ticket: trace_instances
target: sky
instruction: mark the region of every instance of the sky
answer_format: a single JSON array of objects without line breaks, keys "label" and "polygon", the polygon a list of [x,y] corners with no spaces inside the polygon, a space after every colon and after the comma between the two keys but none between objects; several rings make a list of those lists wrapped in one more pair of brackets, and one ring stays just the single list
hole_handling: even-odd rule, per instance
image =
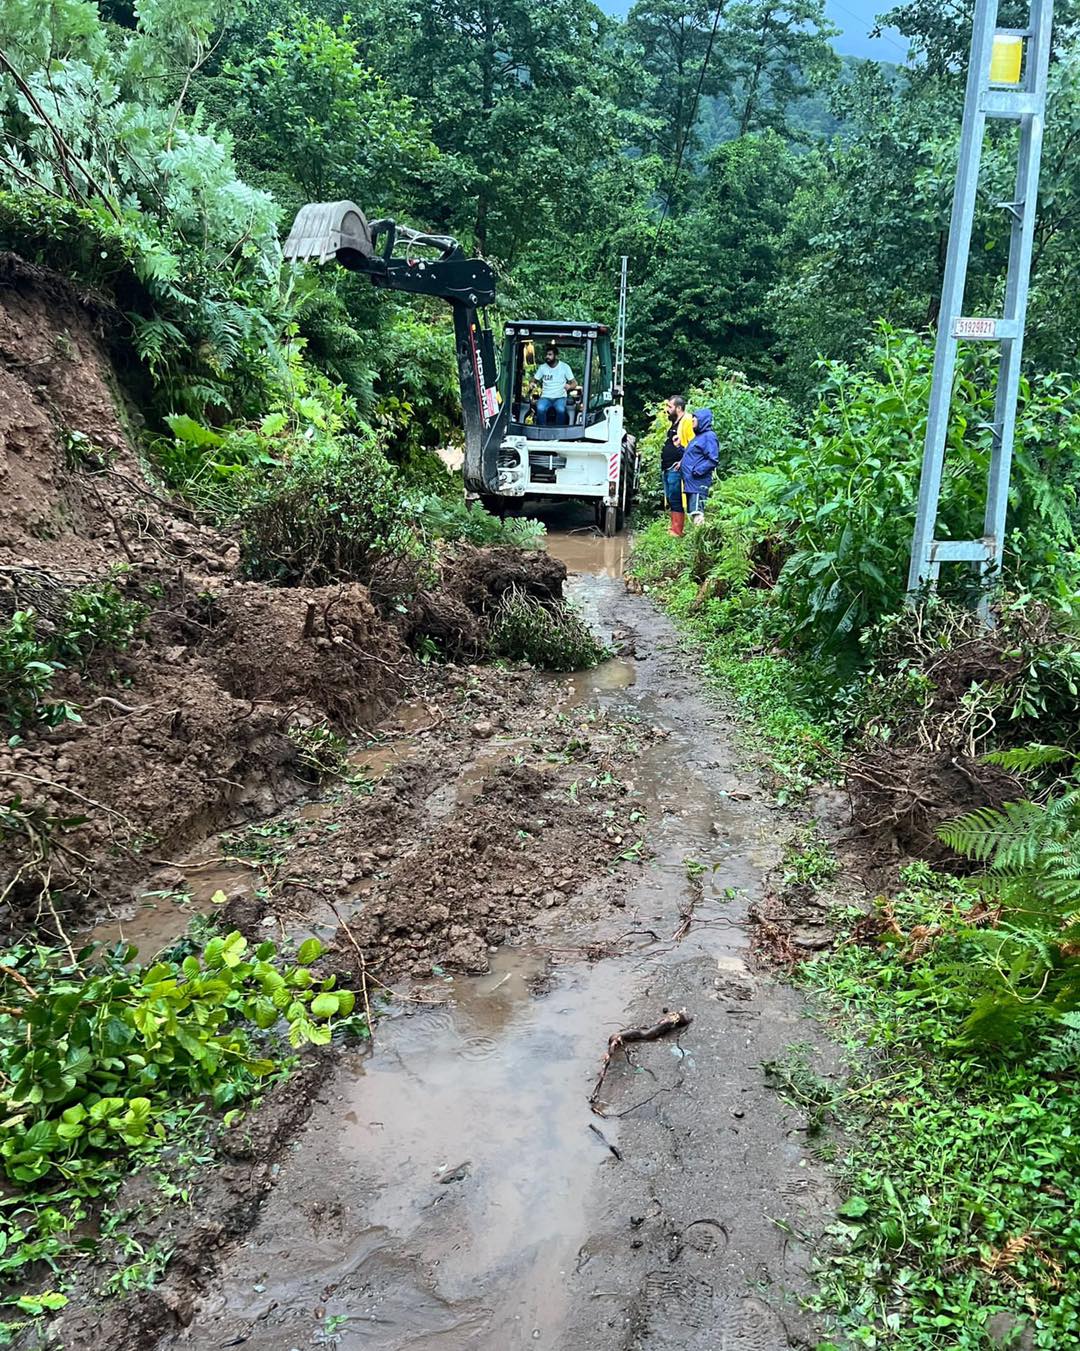
[{"label": "sky", "polygon": [[838,51],[865,57],[900,62],[906,57],[906,44],[894,30],[886,30],[880,39],[872,40],[868,35],[877,14],[891,7],[882,0],[827,0],[826,11],[833,23],[843,31],[834,44]]},{"label": "sky", "polygon": [[[906,55],[906,45],[894,30],[889,30],[878,39],[872,41],[868,35],[877,14],[890,7],[890,0],[827,0],[826,9],[829,18],[842,32],[833,45],[842,53],[902,63]],[[614,14],[625,15],[633,0],[598,0],[604,10]]]}]

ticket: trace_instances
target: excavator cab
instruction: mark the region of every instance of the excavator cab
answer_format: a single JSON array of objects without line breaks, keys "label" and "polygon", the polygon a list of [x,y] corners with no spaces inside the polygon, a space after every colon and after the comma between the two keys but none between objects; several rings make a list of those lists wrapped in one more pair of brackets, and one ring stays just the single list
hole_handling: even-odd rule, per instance
[{"label": "excavator cab", "polygon": [[[564,324],[547,321],[522,321],[505,324],[499,387],[503,403],[509,405],[508,432],[536,440],[572,439],[584,426],[596,424],[604,418],[604,410],[614,403],[611,335],[607,326],[594,324]],[[560,418],[544,419],[537,415],[538,387],[535,378],[549,346],[555,346],[559,360],[570,367],[577,388],[568,391],[566,413]]]},{"label": "excavator cab", "polygon": [[[611,330],[598,323],[522,320],[504,324],[499,390],[505,419],[498,446],[499,487],[488,503],[497,509],[510,499],[573,498],[592,504],[598,525],[610,534],[621,529],[636,487],[637,461],[635,441],[624,433],[621,392],[615,387]],[[535,376],[551,346],[571,371],[577,388],[568,390],[563,410],[545,410],[539,398]]]}]

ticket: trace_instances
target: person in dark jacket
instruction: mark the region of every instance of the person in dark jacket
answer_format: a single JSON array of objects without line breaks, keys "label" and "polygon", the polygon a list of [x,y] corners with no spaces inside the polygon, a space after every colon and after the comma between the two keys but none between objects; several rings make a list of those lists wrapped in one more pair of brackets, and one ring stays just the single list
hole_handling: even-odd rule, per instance
[{"label": "person in dark jacket", "polygon": [[693,424],[695,435],[684,450],[681,463],[682,480],[687,503],[687,509],[694,524],[699,525],[703,522],[705,505],[719,459],[719,446],[717,437],[712,428],[712,412],[707,409],[699,409],[693,415]]},{"label": "person in dark jacket", "polygon": [[681,459],[685,447],[693,437],[692,421],[686,410],[686,399],[675,394],[667,400],[666,411],[669,421],[669,428],[661,453],[661,467],[665,497],[670,513],[670,535],[680,536],[684,533],[685,513],[681,472]]}]

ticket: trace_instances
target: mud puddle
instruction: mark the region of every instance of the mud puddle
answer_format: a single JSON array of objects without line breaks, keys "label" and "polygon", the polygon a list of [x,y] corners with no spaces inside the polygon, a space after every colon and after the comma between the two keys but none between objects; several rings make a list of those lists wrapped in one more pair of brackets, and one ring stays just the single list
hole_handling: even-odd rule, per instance
[{"label": "mud puddle", "polygon": [[547,551],[565,563],[571,576],[582,574],[621,580],[632,551],[632,541],[628,532],[612,537],[604,537],[591,526],[564,532],[553,530],[548,533],[546,544]]},{"label": "mud puddle", "polygon": [[[765,987],[749,964],[747,910],[779,856],[776,826],[742,776],[720,724],[679,662],[677,638],[665,619],[625,592],[620,579],[627,541],[551,534],[548,547],[578,566],[571,590],[602,631],[630,627],[655,660],[618,659],[552,686],[560,711],[601,704],[629,729],[636,720],[655,732],[643,754],[620,771],[641,813],[645,870],[634,883],[612,888],[613,871],[594,878],[564,907],[540,910],[514,946],[488,949],[491,969],[483,976],[447,976],[437,967],[387,1011],[368,1053],[346,1052],[277,1175],[258,1221],[170,1345],[202,1351],[244,1343],[271,1351],[333,1345],[347,1351],[706,1351],[776,1351],[814,1341],[790,1339],[786,1290],[802,1280],[805,1253],[789,1235],[818,1195],[797,1122],[764,1086],[760,1065],[802,1034],[796,1001]],[[461,764],[425,799],[425,828],[436,832],[469,808],[489,775],[524,755],[529,737],[497,734],[462,751]],[[590,1101],[610,1033],[686,1007],[694,1020],[684,1033],[644,1044],[614,1058],[593,1112]],[[425,733],[419,721],[366,753],[421,755]]]},{"label": "mud puddle", "polygon": [[[238,1253],[221,1305],[232,1320],[256,1319],[271,1302],[278,1307],[260,1323],[260,1346],[275,1351],[311,1344],[321,1323],[335,1325],[339,1348],[454,1348],[473,1345],[550,1347],[566,1313],[567,1275],[588,1260],[582,1249],[587,1198],[599,1170],[619,1165],[587,1104],[606,1036],[618,1027],[636,978],[632,960],[562,968],[552,990],[548,957],[541,951],[503,950],[484,977],[460,978],[426,989],[448,1002],[382,1023],[373,1056],[355,1060],[343,1076],[334,1113],[336,1140],[324,1163],[341,1180],[343,1197],[354,1190],[363,1203],[340,1217],[336,1233],[309,1247],[302,1230],[262,1234]],[[617,1122],[602,1132],[617,1147]]]}]

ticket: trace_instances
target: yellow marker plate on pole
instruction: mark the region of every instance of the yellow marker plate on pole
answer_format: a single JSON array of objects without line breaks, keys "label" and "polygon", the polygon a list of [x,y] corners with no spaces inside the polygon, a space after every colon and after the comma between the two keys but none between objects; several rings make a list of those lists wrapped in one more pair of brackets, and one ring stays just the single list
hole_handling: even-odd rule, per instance
[{"label": "yellow marker plate on pole", "polygon": [[1024,45],[1022,38],[1014,35],[996,34],[993,41],[990,76],[990,83],[997,85],[1017,86],[1021,81]]}]

